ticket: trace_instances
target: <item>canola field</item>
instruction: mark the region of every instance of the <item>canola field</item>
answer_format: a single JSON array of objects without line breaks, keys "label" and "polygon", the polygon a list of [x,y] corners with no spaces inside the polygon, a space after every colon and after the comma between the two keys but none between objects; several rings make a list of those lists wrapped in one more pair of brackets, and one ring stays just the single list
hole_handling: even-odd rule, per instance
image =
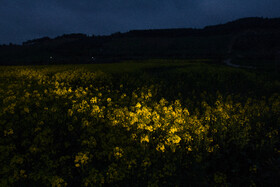
[{"label": "canola field", "polygon": [[248,70],[238,69],[195,61],[175,61],[154,60],[139,62],[128,62],[108,64],[49,66],[0,66],[0,186],[199,186],[272,186],[279,185],[280,167],[280,79],[271,74]]}]

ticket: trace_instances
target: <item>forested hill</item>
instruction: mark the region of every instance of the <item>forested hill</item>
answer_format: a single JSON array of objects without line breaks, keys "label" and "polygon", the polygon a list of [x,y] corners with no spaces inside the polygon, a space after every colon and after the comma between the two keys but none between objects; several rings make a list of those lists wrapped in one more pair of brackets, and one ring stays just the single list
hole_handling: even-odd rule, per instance
[{"label": "forested hill", "polygon": [[207,26],[202,29],[196,29],[188,28],[186,29],[182,28],[176,29],[165,29],[143,30],[133,30],[123,34],[121,35],[125,36],[148,37],[173,37],[196,36],[204,36],[222,34],[233,34],[236,32],[240,32],[244,30],[251,29],[280,29],[280,18],[274,18],[270,19],[266,18],[253,17],[251,18],[244,18],[234,21],[223,24],[210,26]]},{"label": "forested hill", "polygon": [[[54,64],[77,63],[97,63],[110,62],[131,59],[162,58],[203,58],[221,60],[228,57],[254,60],[267,59],[275,62],[279,58],[280,52],[280,18],[262,18],[254,17],[252,18],[244,18],[223,24],[206,27],[202,29],[183,28],[171,29],[134,30],[124,33],[119,32],[106,36],[88,36],[84,34],[67,34],[53,38],[45,37],[27,41],[20,45],[0,45],[0,64]],[[229,46],[231,49],[229,53]]]}]

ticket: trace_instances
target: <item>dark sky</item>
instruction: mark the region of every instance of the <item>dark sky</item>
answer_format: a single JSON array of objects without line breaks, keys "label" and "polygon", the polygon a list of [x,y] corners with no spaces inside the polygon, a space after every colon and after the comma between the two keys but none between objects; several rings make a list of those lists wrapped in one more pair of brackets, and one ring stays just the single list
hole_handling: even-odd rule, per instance
[{"label": "dark sky", "polygon": [[207,25],[210,25],[223,23],[244,17],[280,17],[280,0],[97,0],[0,0],[0,44],[7,44],[11,42],[19,44],[24,41],[31,39],[47,36],[52,37],[68,33],[82,33],[90,35],[105,35],[120,31],[124,32],[135,29],[181,28],[201,28]]}]

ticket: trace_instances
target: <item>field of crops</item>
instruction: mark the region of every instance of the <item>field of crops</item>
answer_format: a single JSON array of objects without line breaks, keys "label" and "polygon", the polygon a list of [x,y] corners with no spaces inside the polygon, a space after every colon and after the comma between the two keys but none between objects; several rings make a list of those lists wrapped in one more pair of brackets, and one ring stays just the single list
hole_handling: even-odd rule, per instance
[{"label": "field of crops", "polygon": [[233,68],[196,61],[172,61],[154,60],[139,62],[127,62],[111,64],[97,64],[87,65],[0,67],[0,186],[150,186],[221,186],[272,186],[279,185],[280,167],[280,80],[271,74]]}]

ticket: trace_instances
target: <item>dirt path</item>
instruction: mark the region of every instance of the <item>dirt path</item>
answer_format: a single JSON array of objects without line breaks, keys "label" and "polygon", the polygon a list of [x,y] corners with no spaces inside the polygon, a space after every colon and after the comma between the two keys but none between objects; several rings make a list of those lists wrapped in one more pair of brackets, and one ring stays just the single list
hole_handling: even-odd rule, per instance
[{"label": "dirt path", "polygon": [[228,51],[227,51],[229,58],[224,60],[224,63],[228,66],[236,68],[241,68],[252,69],[256,69],[256,67],[250,66],[244,66],[231,63],[232,61],[232,50],[233,46],[238,38],[243,35],[249,32],[250,31],[244,31],[244,32],[237,34],[232,38],[228,46]]},{"label": "dirt path", "polygon": [[250,66],[244,66],[231,63],[232,59],[230,58],[225,60],[224,59],[224,63],[229,66],[231,67],[238,68],[255,69],[256,69],[256,67]]}]

